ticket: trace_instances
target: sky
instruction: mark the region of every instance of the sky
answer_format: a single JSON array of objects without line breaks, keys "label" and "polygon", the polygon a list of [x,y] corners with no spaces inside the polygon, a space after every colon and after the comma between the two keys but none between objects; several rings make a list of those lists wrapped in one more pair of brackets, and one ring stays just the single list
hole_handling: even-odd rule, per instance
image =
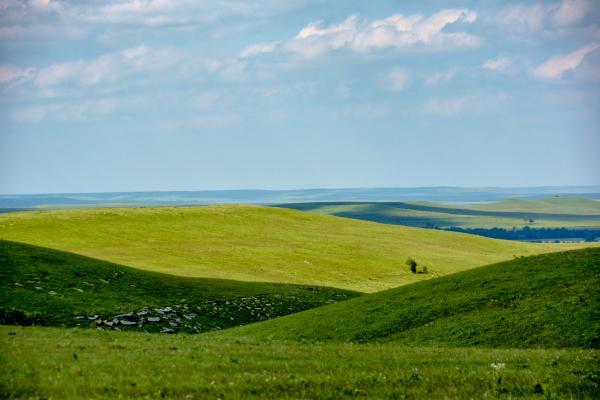
[{"label": "sky", "polygon": [[495,186],[600,185],[600,2],[592,0],[520,1],[448,1],[184,0],[32,1],[0,0],[0,194],[168,190],[273,189],[340,187]]}]

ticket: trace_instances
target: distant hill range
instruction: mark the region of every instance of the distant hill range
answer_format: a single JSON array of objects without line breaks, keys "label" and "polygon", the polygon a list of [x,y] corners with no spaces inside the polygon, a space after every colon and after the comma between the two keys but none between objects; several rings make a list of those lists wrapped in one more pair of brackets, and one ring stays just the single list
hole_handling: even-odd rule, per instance
[{"label": "distant hill range", "polygon": [[186,205],[220,204],[227,203],[254,204],[273,204],[307,202],[342,201],[428,201],[462,203],[487,202],[509,199],[536,199],[556,196],[583,197],[591,199],[600,199],[600,186],[577,186],[567,187],[557,186],[556,187],[482,188],[440,187],[400,188],[358,188],[324,189],[274,190],[237,190],[191,191],[127,192],[99,193],[78,193],[15,195],[0,195],[0,210],[5,211],[13,211],[17,209],[47,209],[104,206]]}]

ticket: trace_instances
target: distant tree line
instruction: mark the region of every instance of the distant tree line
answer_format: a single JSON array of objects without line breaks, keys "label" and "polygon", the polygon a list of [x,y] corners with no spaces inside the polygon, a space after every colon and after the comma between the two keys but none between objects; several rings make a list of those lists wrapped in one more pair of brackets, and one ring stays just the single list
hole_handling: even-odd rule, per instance
[{"label": "distant tree line", "polygon": [[464,228],[456,227],[442,228],[443,230],[473,234],[493,238],[511,240],[521,240],[558,241],[562,239],[580,239],[584,241],[589,242],[600,240],[600,229],[578,229],[556,228],[533,228],[526,226],[524,228],[518,229],[507,229],[494,227],[489,229],[483,228]]}]

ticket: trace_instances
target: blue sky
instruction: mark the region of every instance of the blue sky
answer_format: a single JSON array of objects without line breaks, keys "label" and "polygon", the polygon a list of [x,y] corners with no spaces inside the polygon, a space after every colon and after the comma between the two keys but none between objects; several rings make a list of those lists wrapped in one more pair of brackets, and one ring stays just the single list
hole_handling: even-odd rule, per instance
[{"label": "blue sky", "polygon": [[265,188],[425,186],[519,186],[600,184],[600,3],[591,0],[541,1],[274,1],[126,0],[96,1],[0,0],[0,193],[28,193]]}]

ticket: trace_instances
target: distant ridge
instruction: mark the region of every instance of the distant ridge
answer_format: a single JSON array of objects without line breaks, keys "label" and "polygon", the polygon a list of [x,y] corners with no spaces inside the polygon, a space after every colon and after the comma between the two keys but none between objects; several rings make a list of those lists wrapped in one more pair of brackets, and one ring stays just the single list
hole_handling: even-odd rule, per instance
[{"label": "distant ridge", "polygon": [[488,202],[509,199],[536,199],[555,196],[576,196],[591,199],[600,199],[600,186],[557,186],[506,188],[466,188],[441,186],[439,187],[392,188],[339,188],[279,190],[225,190],[203,191],[165,191],[84,193],[0,195],[0,211],[10,211],[16,208],[23,209],[36,208],[48,209],[103,206],[192,205],[235,203],[248,204],[263,204],[328,201],[408,201],[469,202]]}]

